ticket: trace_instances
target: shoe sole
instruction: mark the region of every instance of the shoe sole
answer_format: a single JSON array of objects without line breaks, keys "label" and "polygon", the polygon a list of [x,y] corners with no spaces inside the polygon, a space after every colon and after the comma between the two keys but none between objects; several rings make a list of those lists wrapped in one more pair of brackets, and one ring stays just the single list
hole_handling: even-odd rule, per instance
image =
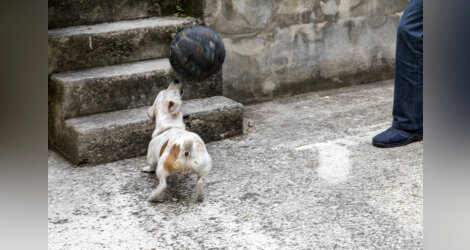
[{"label": "shoe sole", "polygon": [[386,144],[373,142],[373,145],[377,147],[384,148],[390,148],[395,147],[404,146],[413,142],[418,141],[422,141],[423,139],[423,135],[413,135],[413,136],[406,140],[402,142],[398,143],[390,144]]}]

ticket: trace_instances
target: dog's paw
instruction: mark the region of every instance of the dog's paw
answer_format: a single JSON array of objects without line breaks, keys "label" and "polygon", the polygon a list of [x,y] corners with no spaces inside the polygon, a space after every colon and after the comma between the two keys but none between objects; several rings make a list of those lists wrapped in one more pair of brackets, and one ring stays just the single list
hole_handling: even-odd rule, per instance
[{"label": "dog's paw", "polygon": [[204,199],[203,195],[197,195],[196,198],[196,202],[202,202]]},{"label": "dog's paw", "polygon": [[150,166],[146,166],[142,168],[141,171],[144,172],[150,173],[155,172],[155,169]]},{"label": "dog's paw", "polygon": [[158,190],[154,191],[149,195],[148,200],[150,202],[155,203],[153,202],[158,202],[161,195],[161,192],[157,192],[159,191]]},{"label": "dog's paw", "polygon": [[153,203],[159,202],[158,201],[158,197],[156,197],[152,195],[150,197],[149,195],[148,202]]}]

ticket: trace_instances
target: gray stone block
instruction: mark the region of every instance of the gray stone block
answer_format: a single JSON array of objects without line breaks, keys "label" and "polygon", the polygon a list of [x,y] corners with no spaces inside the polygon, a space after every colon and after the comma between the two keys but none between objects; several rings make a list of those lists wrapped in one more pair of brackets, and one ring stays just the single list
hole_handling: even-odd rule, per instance
[{"label": "gray stone block", "polygon": [[168,17],[164,18],[154,18],[98,24],[89,26],[77,26],[59,29],[48,30],[48,72],[52,73],[108,65],[119,64],[149,59],[164,58],[168,56],[170,42],[175,35],[184,28],[200,24],[201,20],[193,18],[179,18]]},{"label": "gray stone block", "polygon": [[[70,118],[104,112],[138,107],[151,105],[161,89],[166,88],[168,84],[176,75],[172,69],[168,59],[155,59],[119,65],[100,67],[63,73],[51,74],[49,88],[55,105],[60,105],[57,109],[58,115],[65,118]],[[184,84],[184,99],[189,99],[202,98],[220,95],[222,94],[222,84],[221,73],[220,73],[203,82],[193,82]]]},{"label": "gray stone block", "polygon": [[[102,163],[136,156],[145,154],[155,125],[147,116],[147,106],[139,108],[103,113],[75,118],[67,119],[62,128],[57,128],[53,145],[74,163]],[[211,97],[211,98],[188,100],[183,103],[184,120],[188,130],[198,133],[205,142],[222,139],[243,133],[243,105],[221,96]]]},{"label": "gray stone block", "polygon": [[184,14],[192,16],[200,16],[202,12],[202,0],[140,0],[138,1],[130,0],[48,0],[48,24],[49,28],[58,28],[79,25],[87,25],[105,22],[110,22],[143,18],[155,16],[170,16],[177,12],[176,5],[180,5],[184,10]]}]

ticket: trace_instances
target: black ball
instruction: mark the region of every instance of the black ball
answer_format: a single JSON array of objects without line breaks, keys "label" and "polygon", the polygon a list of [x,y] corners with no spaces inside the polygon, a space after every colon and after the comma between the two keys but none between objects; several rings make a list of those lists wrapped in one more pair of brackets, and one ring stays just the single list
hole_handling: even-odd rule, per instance
[{"label": "black ball", "polygon": [[225,48],[222,39],[216,32],[209,28],[202,26],[196,26],[194,27],[187,28],[177,34],[171,43],[170,48],[169,60],[171,65],[181,78],[190,81],[202,81],[210,77],[219,71],[222,67],[225,57]]}]

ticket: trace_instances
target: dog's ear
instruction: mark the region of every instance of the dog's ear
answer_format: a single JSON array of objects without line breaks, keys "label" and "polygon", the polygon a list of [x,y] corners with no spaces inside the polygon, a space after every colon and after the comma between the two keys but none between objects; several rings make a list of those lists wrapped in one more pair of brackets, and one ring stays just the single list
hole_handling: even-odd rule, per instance
[{"label": "dog's ear", "polygon": [[153,121],[155,121],[156,117],[156,110],[155,105],[152,105],[148,110],[148,117]]},{"label": "dog's ear", "polygon": [[168,101],[167,106],[169,115],[170,114],[175,114],[179,112],[180,108],[180,104],[178,102],[172,101]]}]

